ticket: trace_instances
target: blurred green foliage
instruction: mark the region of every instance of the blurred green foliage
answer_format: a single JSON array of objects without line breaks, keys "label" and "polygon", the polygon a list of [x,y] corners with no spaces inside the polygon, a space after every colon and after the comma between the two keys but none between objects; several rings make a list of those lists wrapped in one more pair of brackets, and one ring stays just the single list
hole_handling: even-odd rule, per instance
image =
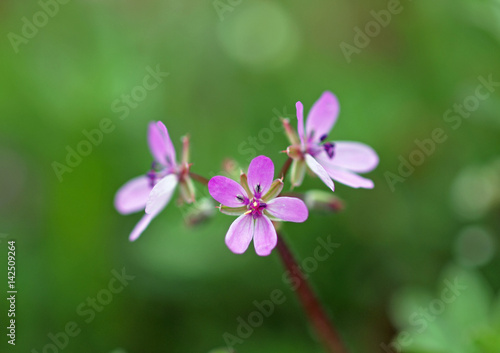
[{"label": "blurred green foliage", "polygon": [[[111,352],[121,347],[128,353],[159,352],[205,352],[224,345],[223,333],[236,333],[238,316],[245,317],[254,310],[253,301],[265,300],[273,289],[282,289],[288,298],[244,343],[236,347],[238,353],[267,352],[302,353],[323,351],[293,295],[281,279],[283,270],[276,254],[260,259],[251,249],[242,256],[230,253],[223,241],[231,217],[219,215],[200,227],[186,227],[182,219],[191,210],[170,204],[135,244],[126,239],[141,215],[121,216],[113,209],[114,192],[126,181],[147,171],[152,161],[146,143],[147,122],[161,119],[167,126],[179,152],[181,135],[191,134],[193,171],[208,177],[219,173],[224,158],[231,157],[243,166],[258,152],[273,158],[277,167],[285,161],[286,138],[277,132],[268,140],[258,136],[279,113],[293,118],[295,101],[302,100],[307,111],[325,89],[337,93],[342,109],[331,139],[361,141],[375,147],[381,158],[380,166],[367,176],[375,180],[375,190],[354,190],[337,183],[336,195],[345,201],[345,211],[335,215],[312,214],[305,224],[284,224],[287,238],[299,259],[313,255],[317,237],[329,235],[342,246],[309,277],[352,352],[382,352],[381,343],[389,341],[408,326],[406,311],[393,311],[399,292],[409,287],[432,293],[442,271],[452,262],[472,271],[464,280],[476,293],[450,304],[450,313],[430,325],[422,339],[407,347],[409,352],[494,352],[498,344],[498,301],[500,259],[497,252],[499,199],[500,91],[496,91],[455,129],[442,118],[446,111],[475,92],[479,76],[500,80],[499,2],[491,0],[401,1],[402,9],[348,64],[339,43],[354,43],[355,27],[364,28],[373,18],[372,12],[387,9],[387,1],[240,1],[220,17],[212,1],[153,0],[149,1],[68,1],[39,30],[14,50],[8,33],[22,34],[24,16],[30,21],[41,8],[40,3],[5,0],[0,5],[0,32],[5,37],[0,46],[0,169],[0,232],[17,241],[17,351],[39,350],[50,342],[48,334],[62,332],[67,322],[76,321],[82,333],[70,340],[64,352]],[[443,128],[448,138],[392,192],[386,180],[386,172],[398,173],[399,155],[406,159],[417,148],[414,141],[428,139],[435,128]],[[111,270],[124,268],[136,278],[87,324],[76,309],[109,285]],[[52,162],[66,163],[67,146],[74,149],[86,138],[82,131],[97,129],[103,118],[112,120],[114,129],[59,182]],[[125,116],[111,107],[142,84],[148,68],[158,67],[170,74]],[[324,187],[318,179],[309,178],[299,191]],[[461,322],[452,307],[464,315],[482,310],[474,320]],[[461,331],[470,348],[454,349]],[[461,236],[470,225],[484,230],[477,235]],[[0,307],[1,323],[6,319],[6,301]],[[4,240],[0,244],[3,264],[7,252]],[[259,147],[241,145],[255,137]],[[9,350],[4,334],[0,351]],[[4,264],[0,276],[8,282]],[[197,185],[200,196],[207,192]]]}]

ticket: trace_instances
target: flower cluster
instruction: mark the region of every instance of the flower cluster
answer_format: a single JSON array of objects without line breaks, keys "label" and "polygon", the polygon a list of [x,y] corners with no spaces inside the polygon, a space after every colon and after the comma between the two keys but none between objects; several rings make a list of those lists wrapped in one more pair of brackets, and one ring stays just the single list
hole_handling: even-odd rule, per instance
[{"label": "flower cluster", "polygon": [[[308,208],[301,198],[281,195],[284,184],[284,175],[279,179],[275,179],[273,161],[265,156],[258,156],[251,161],[247,173],[241,173],[239,183],[224,176],[215,176],[208,181],[208,192],[220,204],[219,209],[222,213],[237,217],[226,232],[225,243],[233,253],[240,254],[246,251],[253,238],[256,254],[263,256],[269,255],[276,246],[278,237],[273,222],[305,222],[308,217]],[[300,101],[296,103],[298,125],[296,131],[292,128],[288,119],[283,119],[284,128],[291,145],[285,150],[291,161],[291,183],[293,188],[301,185],[307,169],[318,176],[334,192],[334,180],[354,188],[374,188],[373,181],[358,175],[372,170],[378,165],[379,159],[373,148],[359,142],[341,141],[327,141],[328,136],[336,121],[340,110],[337,98],[330,92],[325,92],[310,110],[304,127],[303,106]],[[195,202],[195,195],[191,177],[189,158],[189,139],[183,136],[183,149],[181,163],[177,163],[175,150],[166,128],[162,122],[153,122],[149,124],[148,138],[149,146],[154,159],[151,170],[145,175],[133,179],[124,185],[117,193],[115,199],[115,207],[120,213],[125,214],[145,210],[145,214],[130,234],[130,241],[136,240],[153,219],[169,202],[176,188],[179,187],[182,200],[188,203]]]}]

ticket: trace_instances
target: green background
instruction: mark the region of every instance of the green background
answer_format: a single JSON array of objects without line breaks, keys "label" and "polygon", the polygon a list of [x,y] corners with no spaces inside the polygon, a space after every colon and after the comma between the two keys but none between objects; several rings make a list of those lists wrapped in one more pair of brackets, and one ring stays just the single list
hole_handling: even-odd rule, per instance
[{"label": "green background", "polygon": [[[61,5],[38,32],[14,50],[8,33],[22,34],[23,16],[31,22],[41,7],[40,3],[8,0],[0,4],[0,233],[8,235],[0,239],[0,288],[7,288],[6,240],[17,240],[17,345],[10,348],[3,328],[0,351],[32,352],[49,343],[48,334],[63,331],[67,322],[76,321],[82,333],[70,339],[63,352],[206,352],[224,345],[223,333],[236,334],[238,316],[246,318],[255,308],[251,302],[268,299],[272,290],[282,289],[287,299],[244,343],[236,345],[237,352],[323,352],[293,293],[281,279],[284,271],[276,252],[265,258],[257,257],[252,247],[244,255],[234,255],[224,245],[224,235],[233,218],[219,214],[204,225],[187,227],[184,221],[191,207],[177,208],[173,201],[134,244],[127,237],[141,215],[120,216],[113,207],[114,193],[128,180],[147,171],[152,160],[146,142],[147,122],[159,119],[166,124],[179,154],[181,136],[190,133],[193,171],[208,177],[218,173],[225,158],[233,158],[244,167],[256,153],[271,157],[278,168],[285,160],[286,137],[274,132],[271,139],[259,137],[278,115],[290,117],[295,127],[295,101],[303,101],[306,112],[325,89],[338,95],[342,111],[330,139],[366,142],[378,152],[381,162],[377,169],[366,176],[375,181],[375,190],[352,189],[337,183],[335,195],[345,201],[346,209],[337,215],[312,214],[305,224],[284,224],[285,236],[299,260],[313,255],[319,237],[330,237],[341,246],[309,276],[351,352],[383,352],[380,343],[389,343],[399,330],[413,331],[408,319],[414,311],[440,297],[444,279],[453,280],[459,273],[468,289],[422,332],[414,333],[406,352],[498,352],[500,327],[498,234],[500,203],[500,92],[498,88],[458,125],[443,119],[445,112],[474,94],[480,76],[500,82],[500,2],[492,0],[401,1],[402,10],[364,47],[346,59],[340,43],[354,44],[355,27],[363,28],[374,19],[371,11],[387,10],[387,1],[236,1],[220,14],[212,1],[95,1],[73,0]],[[81,131],[94,129],[107,117],[115,127],[71,172],[64,173],[60,182],[53,169],[53,162],[65,163],[68,146],[75,148],[85,137]],[[124,269],[136,278],[87,324],[75,308],[108,286],[113,270]],[[391,191],[386,172],[398,174],[399,163],[417,149],[415,140],[429,139],[434,129],[444,129],[447,139]],[[122,120],[111,104],[143,82],[149,66],[170,74]],[[327,188],[317,179],[309,178],[297,191]],[[256,137],[260,150],[248,151],[242,143]],[[0,323],[6,328],[6,300],[1,300]],[[197,183],[198,195],[207,192]]]}]

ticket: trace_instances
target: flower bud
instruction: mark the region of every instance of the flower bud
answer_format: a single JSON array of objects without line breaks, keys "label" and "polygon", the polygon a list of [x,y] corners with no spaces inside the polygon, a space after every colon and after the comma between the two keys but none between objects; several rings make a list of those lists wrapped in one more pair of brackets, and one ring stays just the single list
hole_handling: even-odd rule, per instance
[{"label": "flower bud", "polygon": [[187,175],[185,175],[181,180],[179,184],[179,187],[182,200],[187,203],[193,203],[195,200],[195,189],[191,178]]},{"label": "flower bud", "polygon": [[325,212],[338,212],[344,210],[344,202],[340,199],[329,192],[318,190],[307,191],[304,195],[304,201],[310,210],[315,210]]},{"label": "flower bud", "polygon": [[300,140],[297,134],[293,128],[291,127],[290,122],[288,118],[281,118],[284,129],[286,135],[288,139],[291,144],[300,144]]},{"label": "flower bud", "polygon": [[186,225],[190,227],[198,225],[206,221],[215,215],[215,207],[211,200],[207,198],[202,198],[190,208],[187,212],[185,216],[185,221]]},{"label": "flower bud", "polygon": [[305,174],[307,168],[305,160],[301,159],[294,159],[291,166],[291,179],[292,187],[300,186],[301,185],[304,178]]}]

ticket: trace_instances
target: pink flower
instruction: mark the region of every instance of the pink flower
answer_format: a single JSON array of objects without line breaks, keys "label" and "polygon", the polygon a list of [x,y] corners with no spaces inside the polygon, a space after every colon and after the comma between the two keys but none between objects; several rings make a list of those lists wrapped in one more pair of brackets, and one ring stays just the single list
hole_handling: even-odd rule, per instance
[{"label": "pink flower", "polygon": [[278,221],[303,222],[308,218],[308,210],[303,201],[297,198],[289,197],[278,197],[283,187],[283,182],[279,179],[274,180],[274,166],[272,160],[265,156],[258,156],[252,160],[248,169],[248,176],[242,172],[240,184],[224,176],[215,176],[208,182],[208,188],[211,195],[215,200],[221,203],[220,211],[226,214],[239,216],[231,225],[225,237],[226,244],[233,253],[240,254],[245,252],[253,237],[256,253],[261,256],[268,256],[277,244],[277,234],[271,220]]},{"label": "pink flower", "polygon": [[134,178],[121,187],[116,194],[114,202],[116,210],[122,214],[129,214],[145,209],[146,213],[132,231],[129,238],[130,242],[136,240],[147,227],[152,220],[160,211],[166,207],[170,200],[176,187],[180,185],[182,198],[187,202],[194,202],[194,189],[189,174],[188,154],[189,150],[189,141],[187,137],[183,137],[183,156],[181,164],[177,164],[175,150],[165,125],[160,122],[150,122],[148,130],[148,141],[150,150],[154,158],[152,168],[147,174]]},{"label": "pink flower", "polygon": [[325,142],[338,117],[339,109],[339,104],[335,95],[327,91],[315,103],[308,114],[304,133],[303,106],[300,101],[296,103],[298,126],[298,137],[291,127],[287,118],[283,121],[286,133],[292,145],[287,148],[287,153],[293,160],[291,172],[292,186],[298,186],[302,183],[307,166],[313,172],[333,191],[334,185],[332,179],[349,186],[356,188],[374,188],[373,181],[356,174],[370,172],[378,165],[379,159],[375,151],[370,147],[362,143],[342,141],[336,142]]}]

